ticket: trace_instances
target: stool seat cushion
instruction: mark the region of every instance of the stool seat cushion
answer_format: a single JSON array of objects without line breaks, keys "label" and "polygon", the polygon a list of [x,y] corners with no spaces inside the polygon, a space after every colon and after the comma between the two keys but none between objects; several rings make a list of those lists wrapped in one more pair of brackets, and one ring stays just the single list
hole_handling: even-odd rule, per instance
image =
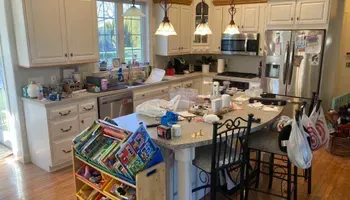
[{"label": "stool seat cushion", "polygon": [[[212,154],[213,146],[211,145],[206,145],[208,146],[198,147],[196,148],[195,157],[195,159],[193,161],[193,165],[199,168],[208,173],[212,172],[211,171],[211,166]],[[233,148],[231,154],[230,164],[234,165],[236,164],[240,164],[240,161],[241,157],[238,150],[236,155],[234,155],[235,150]],[[220,167],[224,162],[224,154],[223,149],[220,154],[220,158],[219,165]],[[225,164],[228,164],[229,160],[230,152],[227,150],[226,149]]]},{"label": "stool seat cushion", "polygon": [[274,131],[271,131],[264,129],[250,134],[249,136],[248,143],[248,148],[250,149],[259,150],[265,152],[272,153],[280,155],[286,155],[288,154],[280,150],[279,145],[279,141],[278,139],[279,133]]}]

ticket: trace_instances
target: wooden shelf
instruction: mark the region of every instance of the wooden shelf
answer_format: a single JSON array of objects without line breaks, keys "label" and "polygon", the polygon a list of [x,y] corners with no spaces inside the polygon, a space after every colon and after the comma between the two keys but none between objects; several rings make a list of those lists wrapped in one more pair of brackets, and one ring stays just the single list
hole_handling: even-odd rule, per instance
[{"label": "wooden shelf", "polygon": [[[246,4],[263,3],[267,3],[267,0],[234,0],[234,3],[235,5]],[[229,5],[233,2],[230,0],[214,0],[212,1],[215,6],[220,6]]]},{"label": "wooden shelf", "polygon": [[77,159],[89,166],[95,169],[96,169],[101,172],[101,173],[106,175],[113,179],[118,181],[119,182],[123,183],[131,187],[136,189],[136,185],[133,184],[122,179],[116,177],[112,174],[97,168],[84,160],[80,158],[75,156]]},{"label": "wooden shelf", "polygon": [[[193,0],[168,0],[168,3],[173,4],[178,4],[187,5],[191,5],[192,1]],[[163,2],[163,0],[154,0],[152,1],[156,4]]]},{"label": "wooden shelf", "polygon": [[[75,182],[75,190],[76,194],[84,185],[87,185],[99,192],[100,194],[110,198],[114,200],[125,200],[121,197],[116,197],[103,190],[108,186],[108,184],[100,189],[95,185],[89,181],[75,174],[84,164],[101,172],[102,176],[106,176],[110,178],[108,183],[113,180],[127,185],[136,190],[136,200],[166,200],[166,185],[165,168],[165,164],[166,163],[162,162],[152,167],[140,172],[136,176],[136,185],[129,182],[119,178],[110,173],[106,172],[98,167],[95,166],[76,156],[74,147],[72,152],[73,160],[73,167]],[[81,200],[81,198],[77,196],[77,200]]]}]

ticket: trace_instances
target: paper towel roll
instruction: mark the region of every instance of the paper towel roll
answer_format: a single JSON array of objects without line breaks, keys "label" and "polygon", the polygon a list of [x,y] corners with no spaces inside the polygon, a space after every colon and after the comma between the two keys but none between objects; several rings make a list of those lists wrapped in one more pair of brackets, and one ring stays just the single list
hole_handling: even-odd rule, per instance
[{"label": "paper towel roll", "polygon": [[231,96],[227,94],[223,94],[221,98],[222,98],[222,108],[230,107],[230,104]]},{"label": "paper towel roll", "polygon": [[219,73],[223,73],[224,71],[225,63],[224,59],[218,59],[218,60],[217,64],[218,62],[217,71]]}]

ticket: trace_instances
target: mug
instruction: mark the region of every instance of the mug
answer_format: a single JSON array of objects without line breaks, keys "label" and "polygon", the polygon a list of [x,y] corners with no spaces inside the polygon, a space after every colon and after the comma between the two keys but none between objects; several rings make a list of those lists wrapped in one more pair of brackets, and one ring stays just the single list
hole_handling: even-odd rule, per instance
[{"label": "mug", "polygon": [[177,124],[173,124],[175,125],[172,125],[171,132],[174,137],[180,137],[181,135],[181,125]]}]

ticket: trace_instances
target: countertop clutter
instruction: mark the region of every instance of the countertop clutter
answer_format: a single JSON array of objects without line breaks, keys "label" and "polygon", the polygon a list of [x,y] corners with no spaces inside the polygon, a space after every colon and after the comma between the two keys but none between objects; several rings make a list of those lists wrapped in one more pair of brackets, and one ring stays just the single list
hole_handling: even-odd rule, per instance
[{"label": "countertop clutter", "polygon": [[252,79],[234,77],[226,76],[219,76],[214,72],[207,73],[195,72],[189,74],[169,76],[165,76],[163,81],[155,83],[145,84],[134,86],[129,86],[128,88],[98,93],[83,92],[81,93],[75,94],[70,98],[63,99],[60,101],[50,101],[42,100],[27,98],[21,98],[25,101],[48,107],[67,104],[86,99],[95,98],[106,96],[114,94],[121,93],[132,90],[132,91],[136,90],[145,89],[155,86],[162,86],[188,80],[191,80],[197,78],[208,78],[221,80],[234,81],[248,82],[255,83],[260,83],[260,78],[250,78]]}]

